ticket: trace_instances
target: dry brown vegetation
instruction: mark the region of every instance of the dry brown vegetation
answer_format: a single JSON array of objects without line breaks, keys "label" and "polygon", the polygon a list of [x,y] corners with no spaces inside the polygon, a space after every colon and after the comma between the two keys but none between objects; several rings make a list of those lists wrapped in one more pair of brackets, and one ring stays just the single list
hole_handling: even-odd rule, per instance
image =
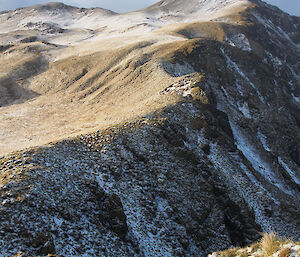
[{"label": "dry brown vegetation", "polygon": [[264,234],[262,239],[260,243],[260,247],[262,251],[262,255],[265,256],[269,256],[273,254],[279,250],[282,243],[282,240],[273,232],[268,233],[270,234]]},{"label": "dry brown vegetation", "polygon": [[[163,95],[159,93],[180,79],[166,72],[160,62],[173,62],[177,57],[173,54],[182,52],[183,56],[188,54],[201,44],[201,38],[187,41],[180,41],[172,43],[157,45],[152,42],[144,42],[136,43],[117,49],[95,52],[88,55],[67,57],[50,63],[46,70],[42,70],[46,67],[38,51],[32,53],[28,51],[25,56],[16,61],[21,53],[18,49],[22,46],[15,46],[13,51],[8,50],[2,55],[3,60],[9,59],[12,67],[20,62],[23,68],[28,66],[28,58],[33,61],[32,69],[27,69],[25,73],[21,73],[16,79],[10,74],[11,80],[19,83],[21,88],[25,88],[29,92],[26,101],[13,102],[9,105],[0,109],[0,113],[2,121],[0,125],[0,155],[16,150],[39,145],[99,129],[130,120],[163,108],[168,105],[178,101],[179,96],[170,94]],[[202,90],[195,88],[192,93],[196,99],[207,103],[207,98]],[[34,45],[41,45],[35,41]],[[40,60],[39,64],[34,60]],[[11,70],[9,74],[15,73]]]},{"label": "dry brown vegetation", "polygon": [[[1,141],[0,149],[1,154],[14,150],[18,150],[28,146],[40,145],[58,139],[101,128],[146,114],[166,105],[171,100],[170,96],[162,96],[158,93],[168,86],[172,78],[162,70],[154,59],[144,54],[151,52],[151,47],[146,45],[134,45],[127,48],[112,52],[101,53],[85,56],[68,58],[52,63],[48,70],[36,76],[32,73],[30,78],[21,80],[35,96],[40,94],[41,96],[21,104],[4,107],[0,109],[1,121],[0,137]],[[17,90],[12,94],[18,94]]]},{"label": "dry brown vegetation", "polygon": [[276,232],[265,233],[260,241],[255,243],[248,247],[242,248],[236,247],[238,248],[233,248],[217,253],[211,256],[228,257],[244,257],[249,256],[264,257],[273,256],[276,252],[276,256],[281,257],[288,257],[294,252],[295,254],[299,254],[299,248],[296,247],[300,244],[299,242],[294,243],[288,239],[283,239],[278,236]]},{"label": "dry brown vegetation", "polygon": [[280,251],[278,255],[278,257],[288,257],[290,255],[291,251],[292,250],[288,247],[285,248],[281,250]]},{"label": "dry brown vegetation", "polygon": [[[191,52],[204,39],[223,41],[229,27],[225,23],[209,21],[167,24],[151,33],[146,33],[142,37],[124,33],[112,38],[104,36],[93,42],[84,42],[67,47],[41,40],[31,31],[24,31],[7,33],[3,40],[11,40],[17,36],[26,38],[1,51],[0,65],[6,68],[1,70],[0,77],[0,111],[1,120],[0,129],[0,155],[23,148],[41,145],[54,141],[104,128],[151,113],[178,101],[178,96],[158,94],[174,83],[178,79],[167,73],[161,65],[162,60],[166,62],[172,62],[176,59],[175,52],[185,54]],[[207,103],[207,97],[200,88],[194,88],[192,94],[195,99]],[[245,11],[247,6],[242,6],[237,9],[223,13],[227,15]],[[243,15],[239,13],[232,20],[235,25],[244,20]]]},{"label": "dry brown vegetation", "polygon": [[167,32],[173,34],[180,35],[186,38],[209,38],[214,40],[223,41],[223,40],[225,36],[224,25],[223,23],[207,22],[195,22],[191,23],[186,23],[182,24],[170,25],[164,27],[160,30],[158,31],[163,32]]}]

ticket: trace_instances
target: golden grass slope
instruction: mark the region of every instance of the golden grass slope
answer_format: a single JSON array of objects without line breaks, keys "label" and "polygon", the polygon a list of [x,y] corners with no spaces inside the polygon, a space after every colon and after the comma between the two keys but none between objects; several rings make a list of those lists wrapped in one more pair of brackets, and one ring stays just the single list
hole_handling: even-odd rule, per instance
[{"label": "golden grass slope", "polygon": [[27,80],[27,89],[41,95],[23,103],[5,106],[0,109],[1,122],[0,127],[0,150],[1,154],[31,146],[42,144],[95,129],[101,128],[130,119],[148,113],[166,105],[172,101],[169,96],[162,96],[158,93],[172,83],[172,79],[159,65],[159,57],[154,55],[150,43],[132,45],[119,51],[101,52],[82,57],[74,56],[50,64],[48,70]]},{"label": "golden grass slope", "polygon": [[[0,127],[0,155],[28,147],[41,145],[54,141],[99,129],[144,115],[178,101],[178,95],[163,95],[159,93],[175,83],[177,78],[167,73],[161,65],[162,59],[172,63],[173,53],[179,49],[192,50],[197,40],[208,39],[223,41],[228,30],[226,23],[208,22],[178,23],[170,25],[142,36],[122,35],[99,38],[95,41],[89,41],[69,47],[51,44],[41,40],[27,43],[17,43],[0,53],[0,64],[2,68],[0,74],[0,89],[2,93],[0,113],[1,120]],[[202,92],[193,92],[202,98]],[[243,16],[239,15],[242,21]]]}]

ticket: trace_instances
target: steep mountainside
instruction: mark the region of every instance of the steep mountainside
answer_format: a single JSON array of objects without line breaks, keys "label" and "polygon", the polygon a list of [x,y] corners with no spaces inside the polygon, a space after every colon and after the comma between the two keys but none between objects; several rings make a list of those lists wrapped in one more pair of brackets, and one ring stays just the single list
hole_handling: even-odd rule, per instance
[{"label": "steep mountainside", "polygon": [[0,256],[45,256],[49,254],[67,256],[202,256],[234,246],[245,246],[257,240],[263,231],[276,230],[279,235],[299,241],[300,235],[300,18],[291,16],[261,1],[227,0],[196,0],[190,1],[171,0],[160,2],[146,9],[126,14],[117,14],[101,9],[81,9],[60,4],[49,4],[0,14],[0,66],[0,197]]}]

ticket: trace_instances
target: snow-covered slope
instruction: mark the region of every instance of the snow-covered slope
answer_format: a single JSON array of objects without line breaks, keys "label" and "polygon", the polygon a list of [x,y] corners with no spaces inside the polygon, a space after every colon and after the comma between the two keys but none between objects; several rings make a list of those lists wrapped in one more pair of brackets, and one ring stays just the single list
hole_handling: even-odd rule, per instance
[{"label": "snow-covered slope", "polygon": [[252,4],[247,0],[190,0],[188,4],[181,0],[163,0],[152,6],[145,9],[146,12],[158,14],[157,15],[161,18],[166,20],[171,19],[176,17],[177,21],[207,20],[211,20],[218,17],[223,16],[227,14],[235,8],[240,8],[243,6]]},{"label": "snow-covered slope", "polygon": [[42,24],[47,24],[60,27],[61,29],[76,28],[82,28],[93,29],[97,27],[97,24],[101,23],[102,20],[108,17],[115,15],[115,13],[104,9],[99,8],[89,9],[82,9],[65,5],[61,3],[51,3],[46,5],[41,5],[20,9],[10,12],[4,13],[0,15],[0,33],[4,33],[11,32],[15,30],[39,29]]},{"label": "snow-covered slope", "polygon": [[[0,33],[6,33],[15,31],[19,31],[21,35],[17,38],[11,38],[10,42],[14,42],[20,39],[25,31],[35,31],[40,39],[46,39],[52,43],[69,44],[77,43],[83,40],[94,38],[95,36],[106,37],[132,33],[136,34],[145,33],[159,29],[163,26],[177,22],[206,21],[226,15],[233,9],[247,6],[251,3],[245,0],[223,0],[203,1],[205,0],[189,1],[189,5],[184,5],[183,1],[178,0],[174,1],[163,1],[153,6],[140,11],[124,14],[117,14],[104,9],[97,8],[91,9],[82,9],[58,3],[54,3],[25,8],[0,14]],[[56,39],[63,37],[63,40]]]}]

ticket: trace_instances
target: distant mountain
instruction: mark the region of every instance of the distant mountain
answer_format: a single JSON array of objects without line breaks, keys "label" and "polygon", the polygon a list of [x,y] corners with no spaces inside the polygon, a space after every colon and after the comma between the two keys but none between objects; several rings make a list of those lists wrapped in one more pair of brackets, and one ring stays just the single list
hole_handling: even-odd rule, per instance
[{"label": "distant mountain", "polygon": [[[262,232],[275,231],[281,236],[300,241],[300,18],[286,14],[277,8],[260,1],[228,0],[167,0],[135,12],[120,14],[101,9],[82,9],[58,3],[30,7],[0,14],[0,169],[0,256],[203,256],[232,247],[249,245],[259,239]],[[293,251],[299,249],[293,244]]]},{"label": "distant mountain", "polygon": [[1,21],[0,30],[2,33],[13,32],[11,31],[33,29],[31,25],[28,28],[28,24],[52,24],[53,26],[57,26],[62,29],[73,28],[93,28],[93,24],[100,18],[107,17],[117,14],[113,12],[105,9],[97,8],[88,9],[78,8],[66,5],[62,3],[51,3],[44,5],[38,5],[31,7],[16,9],[18,10],[3,13],[0,17]]},{"label": "distant mountain", "polygon": [[[145,9],[145,10],[150,11],[164,12],[173,13],[177,15],[181,15],[182,17],[185,15],[190,15],[195,13],[199,14],[198,19],[202,19],[201,15],[204,16],[224,10],[224,9],[236,6],[247,5],[251,4],[251,1],[245,0],[193,0],[189,1],[189,4],[185,4],[182,0],[163,0],[159,2]],[[189,17],[184,17],[187,18]]]}]

